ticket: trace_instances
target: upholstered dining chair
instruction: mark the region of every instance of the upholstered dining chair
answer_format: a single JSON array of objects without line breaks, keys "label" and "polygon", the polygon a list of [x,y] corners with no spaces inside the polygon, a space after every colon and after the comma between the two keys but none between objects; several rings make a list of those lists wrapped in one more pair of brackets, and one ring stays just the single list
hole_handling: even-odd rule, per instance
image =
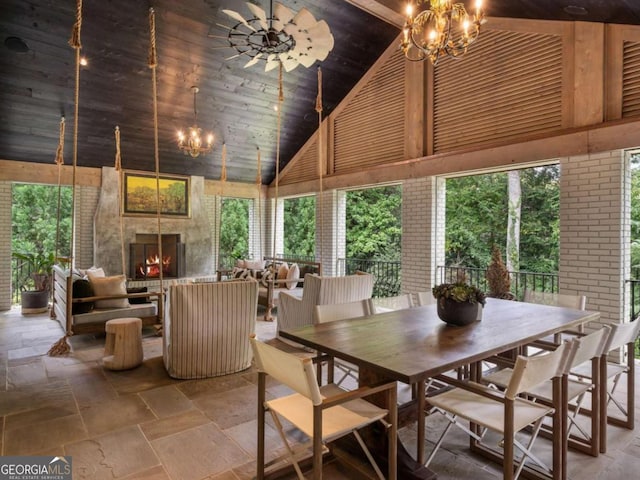
[{"label": "upholstered dining chair", "polygon": [[293,328],[313,324],[314,309],[316,305],[343,303],[371,298],[375,279],[373,275],[367,274],[359,274],[335,277],[323,277],[307,274],[305,278],[302,298],[298,298],[285,292],[280,293],[277,320],[277,328],[278,336],[282,341],[292,344],[289,340],[282,338],[279,334],[280,330]]},{"label": "upholstered dining chair", "polygon": [[[598,405],[600,392],[599,375],[599,363],[611,331],[610,326],[605,326],[589,334],[575,339],[575,350],[568,360],[563,372],[563,409],[567,423],[568,446],[593,456],[599,455],[600,423],[598,409],[583,411],[590,414],[590,428],[589,432],[577,422],[577,417],[581,410],[586,394],[590,392],[591,400],[591,405]],[[527,397],[551,406],[553,399],[553,386],[551,381],[547,381],[526,392]],[[506,388],[513,373],[513,368],[505,368],[483,377],[484,382],[495,385],[500,388]],[[594,375],[590,379],[570,377],[571,369],[581,368]],[[572,430],[576,430],[580,433],[572,434]]]},{"label": "upholstered dining chair", "polygon": [[433,296],[432,292],[430,291],[421,291],[416,293],[417,301],[417,306],[421,306],[435,304],[436,300]]},{"label": "upholstered dining chair", "polygon": [[[314,318],[314,323],[320,324],[344,319],[360,317],[375,313],[375,310],[372,299],[365,299],[346,303],[319,305],[315,305]],[[342,374],[339,380],[334,383],[341,386],[346,379],[350,377],[357,382],[358,378],[357,374],[358,370],[357,366],[339,359],[334,359],[332,362],[334,367],[338,369]],[[333,376],[328,376],[330,382]],[[329,367],[331,370],[331,361]]]},{"label": "upholstered dining chair", "polygon": [[409,293],[388,297],[379,297],[373,298],[373,304],[375,308],[375,313],[380,313],[384,312],[410,308],[413,307],[413,302],[412,295]]},{"label": "upholstered dining chair", "polygon": [[[545,470],[547,474],[555,479],[561,478],[561,462],[555,461],[551,468],[543,464],[539,458],[530,451],[537,437],[544,418],[550,415],[556,415],[556,424],[560,424],[561,406],[561,397],[557,395],[552,406],[543,405],[520,397],[520,395],[553,378],[559,383],[564,365],[573,348],[569,342],[543,355],[529,357],[519,356],[516,360],[510,381],[504,392],[473,382],[457,382],[459,386],[429,398],[428,402],[449,421],[428,459],[426,465],[430,464],[449,430],[455,424],[476,440],[481,441],[488,429],[496,432],[503,437],[503,479],[508,480],[517,479],[528,460],[532,460]],[[532,425],[530,440],[524,445],[514,437],[516,433],[524,430]],[[554,453],[560,453],[562,448],[562,433],[557,431],[554,437]],[[479,426],[481,430],[480,434],[460,423],[460,418]],[[514,451],[516,447],[523,455],[514,472]],[[561,389],[558,384],[557,391]]]},{"label": "upholstered dining chair", "polygon": [[[322,456],[324,448],[329,442],[353,433],[379,478],[385,478],[359,433],[359,429],[379,421],[386,427],[388,442],[388,479],[396,479],[397,473],[396,459],[397,453],[397,425],[396,386],[395,381],[375,387],[365,387],[348,392],[331,383],[319,388],[311,359],[300,358],[261,342],[253,335],[250,340],[258,373],[258,425],[257,480],[265,479],[265,412],[269,410],[275,426],[285,446],[285,458],[292,463],[300,480],[305,478],[298,462],[311,446],[313,458],[313,479],[322,479]],[[292,394],[283,397],[266,399],[266,375],[294,390]],[[306,435],[311,441],[294,447],[288,440],[281,419],[285,419]],[[365,400],[366,395],[385,394],[388,409],[381,408]],[[277,460],[266,468],[279,466]]]}]

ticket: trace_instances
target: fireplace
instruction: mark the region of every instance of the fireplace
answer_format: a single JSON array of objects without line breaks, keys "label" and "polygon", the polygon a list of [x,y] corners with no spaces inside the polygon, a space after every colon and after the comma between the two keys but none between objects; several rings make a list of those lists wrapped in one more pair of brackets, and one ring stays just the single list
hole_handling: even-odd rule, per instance
[{"label": "fireplace", "polygon": [[162,250],[162,259],[159,257],[158,234],[136,234],[136,242],[130,244],[130,269],[129,275],[131,279],[140,280],[159,278],[160,274],[160,269],[162,269],[163,278],[177,278],[185,276],[185,245],[180,242],[180,234],[161,234]]}]

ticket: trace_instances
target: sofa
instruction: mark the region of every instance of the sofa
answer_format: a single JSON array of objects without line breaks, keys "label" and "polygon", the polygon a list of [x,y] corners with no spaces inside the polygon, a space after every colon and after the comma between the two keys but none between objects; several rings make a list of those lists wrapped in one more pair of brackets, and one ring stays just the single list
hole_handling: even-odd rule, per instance
[{"label": "sofa", "polygon": [[255,326],[258,291],[258,283],[253,279],[244,279],[205,283],[178,284],[168,287],[166,298],[163,334],[163,359],[165,368],[171,377],[181,379],[194,379],[221,376],[241,371],[250,367],[252,358],[249,337],[255,330]]},{"label": "sofa", "polygon": [[279,331],[312,324],[313,322],[315,305],[346,303],[371,298],[375,279],[373,275],[364,273],[337,277],[325,277],[307,274],[304,283],[305,287],[301,299],[286,292],[282,292],[279,297],[278,323],[277,327],[278,337],[285,341],[289,342],[279,336]]},{"label": "sofa", "polygon": [[302,297],[304,278],[307,273],[318,275],[322,275],[322,267],[320,263],[306,260],[268,257],[261,260],[238,260],[235,267],[231,270],[218,271],[218,280],[225,276],[229,278],[254,278],[259,281],[258,304],[266,308],[263,320],[268,321],[273,321],[273,309],[278,307],[280,292],[286,292],[297,297]]}]

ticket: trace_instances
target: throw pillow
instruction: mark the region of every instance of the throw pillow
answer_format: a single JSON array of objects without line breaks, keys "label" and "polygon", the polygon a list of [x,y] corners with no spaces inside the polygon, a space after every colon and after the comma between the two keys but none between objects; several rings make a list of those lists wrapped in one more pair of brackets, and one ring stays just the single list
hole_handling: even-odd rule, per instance
[{"label": "throw pillow", "polygon": [[106,275],[103,269],[104,268],[98,267],[93,266],[86,270],[85,271],[86,276],[91,280],[92,276],[96,278],[104,278]]},{"label": "throw pillow", "polygon": [[245,263],[245,268],[247,268],[251,270],[256,270],[260,271],[264,269],[265,265],[265,261],[261,260],[246,260]]},{"label": "throw pillow", "polygon": [[297,281],[290,281],[286,282],[286,285],[289,290],[293,289],[296,287],[298,278],[300,273],[298,264],[293,263],[295,264],[292,264],[288,271],[287,280],[291,280],[294,279]]},{"label": "throw pillow", "polygon": [[[130,304],[141,304],[150,303],[150,301],[149,297],[138,297],[134,298],[130,298],[128,299]],[[132,287],[126,289],[127,293],[145,293],[148,291],[147,287]]]},{"label": "throw pillow", "polygon": [[[90,282],[85,279],[76,279],[72,285],[72,298],[85,298],[94,296],[94,292]],[[84,303],[72,303],[72,314],[82,314],[91,312],[94,307],[94,302],[88,302]]]},{"label": "throw pillow", "polygon": [[[95,296],[125,295],[127,293],[126,288],[126,279],[125,275],[117,275],[119,276],[106,277],[102,278],[90,277],[90,281],[94,291]],[[104,309],[111,308],[126,308],[130,306],[129,302],[127,298],[118,298],[120,299],[97,300],[95,303],[95,308],[100,308]]]},{"label": "throw pillow", "polygon": [[242,269],[246,268],[246,264],[245,260],[241,259],[237,259],[235,267]]},{"label": "throw pillow", "polygon": [[262,272],[262,276],[260,280],[261,284],[265,287],[268,287],[268,283],[269,281],[274,279],[274,273],[271,269],[267,269]]},{"label": "throw pillow", "polygon": [[275,277],[279,280],[283,280],[287,279],[288,274],[289,270],[287,263],[285,262],[286,263],[282,263],[278,269],[277,277]]}]

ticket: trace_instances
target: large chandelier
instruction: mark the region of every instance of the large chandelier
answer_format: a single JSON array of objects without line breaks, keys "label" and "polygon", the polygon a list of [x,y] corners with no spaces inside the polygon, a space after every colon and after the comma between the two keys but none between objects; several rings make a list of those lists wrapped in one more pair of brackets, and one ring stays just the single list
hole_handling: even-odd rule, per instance
[{"label": "large chandelier", "polygon": [[198,87],[193,86],[191,88],[194,98],[194,124],[189,129],[188,134],[186,134],[181,130],[178,131],[178,145],[181,151],[185,154],[195,158],[202,154],[206,154],[211,152],[213,148],[213,134],[208,133],[205,147],[202,137],[202,129],[197,126],[196,96],[199,91]]},{"label": "large chandelier", "polygon": [[247,6],[254,16],[246,19],[239,13],[228,9],[221,10],[238,23],[228,29],[228,38],[229,46],[235,49],[237,54],[232,57],[245,57],[249,59],[244,67],[250,67],[262,60],[266,60],[265,71],[269,71],[281,64],[287,72],[301,65],[308,68],[317,60],[323,61],[334,46],[334,39],[325,20],[317,21],[306,8],[302,8],[297,14],[282,4],[271,1],[269,17],[261,7],[247,1]]},{"label": "large chandelier", "polygon": [[[450,0],[429,0],[429,8],[415,15],[413,3],[408,3],[406,11],[406,16],[401,47],[406,57],[412,61],[421,61],[429,58],[434,66],[442,56],[459,57],[465,54],[470,44],[477,39],[481,26],[485,21],[482,5],[482,0],[475,0],[475,10],[473,16],[469,15],[462,3],[454,3]],[[427,0],[418,0],[418,3],[426,3]]]}]

